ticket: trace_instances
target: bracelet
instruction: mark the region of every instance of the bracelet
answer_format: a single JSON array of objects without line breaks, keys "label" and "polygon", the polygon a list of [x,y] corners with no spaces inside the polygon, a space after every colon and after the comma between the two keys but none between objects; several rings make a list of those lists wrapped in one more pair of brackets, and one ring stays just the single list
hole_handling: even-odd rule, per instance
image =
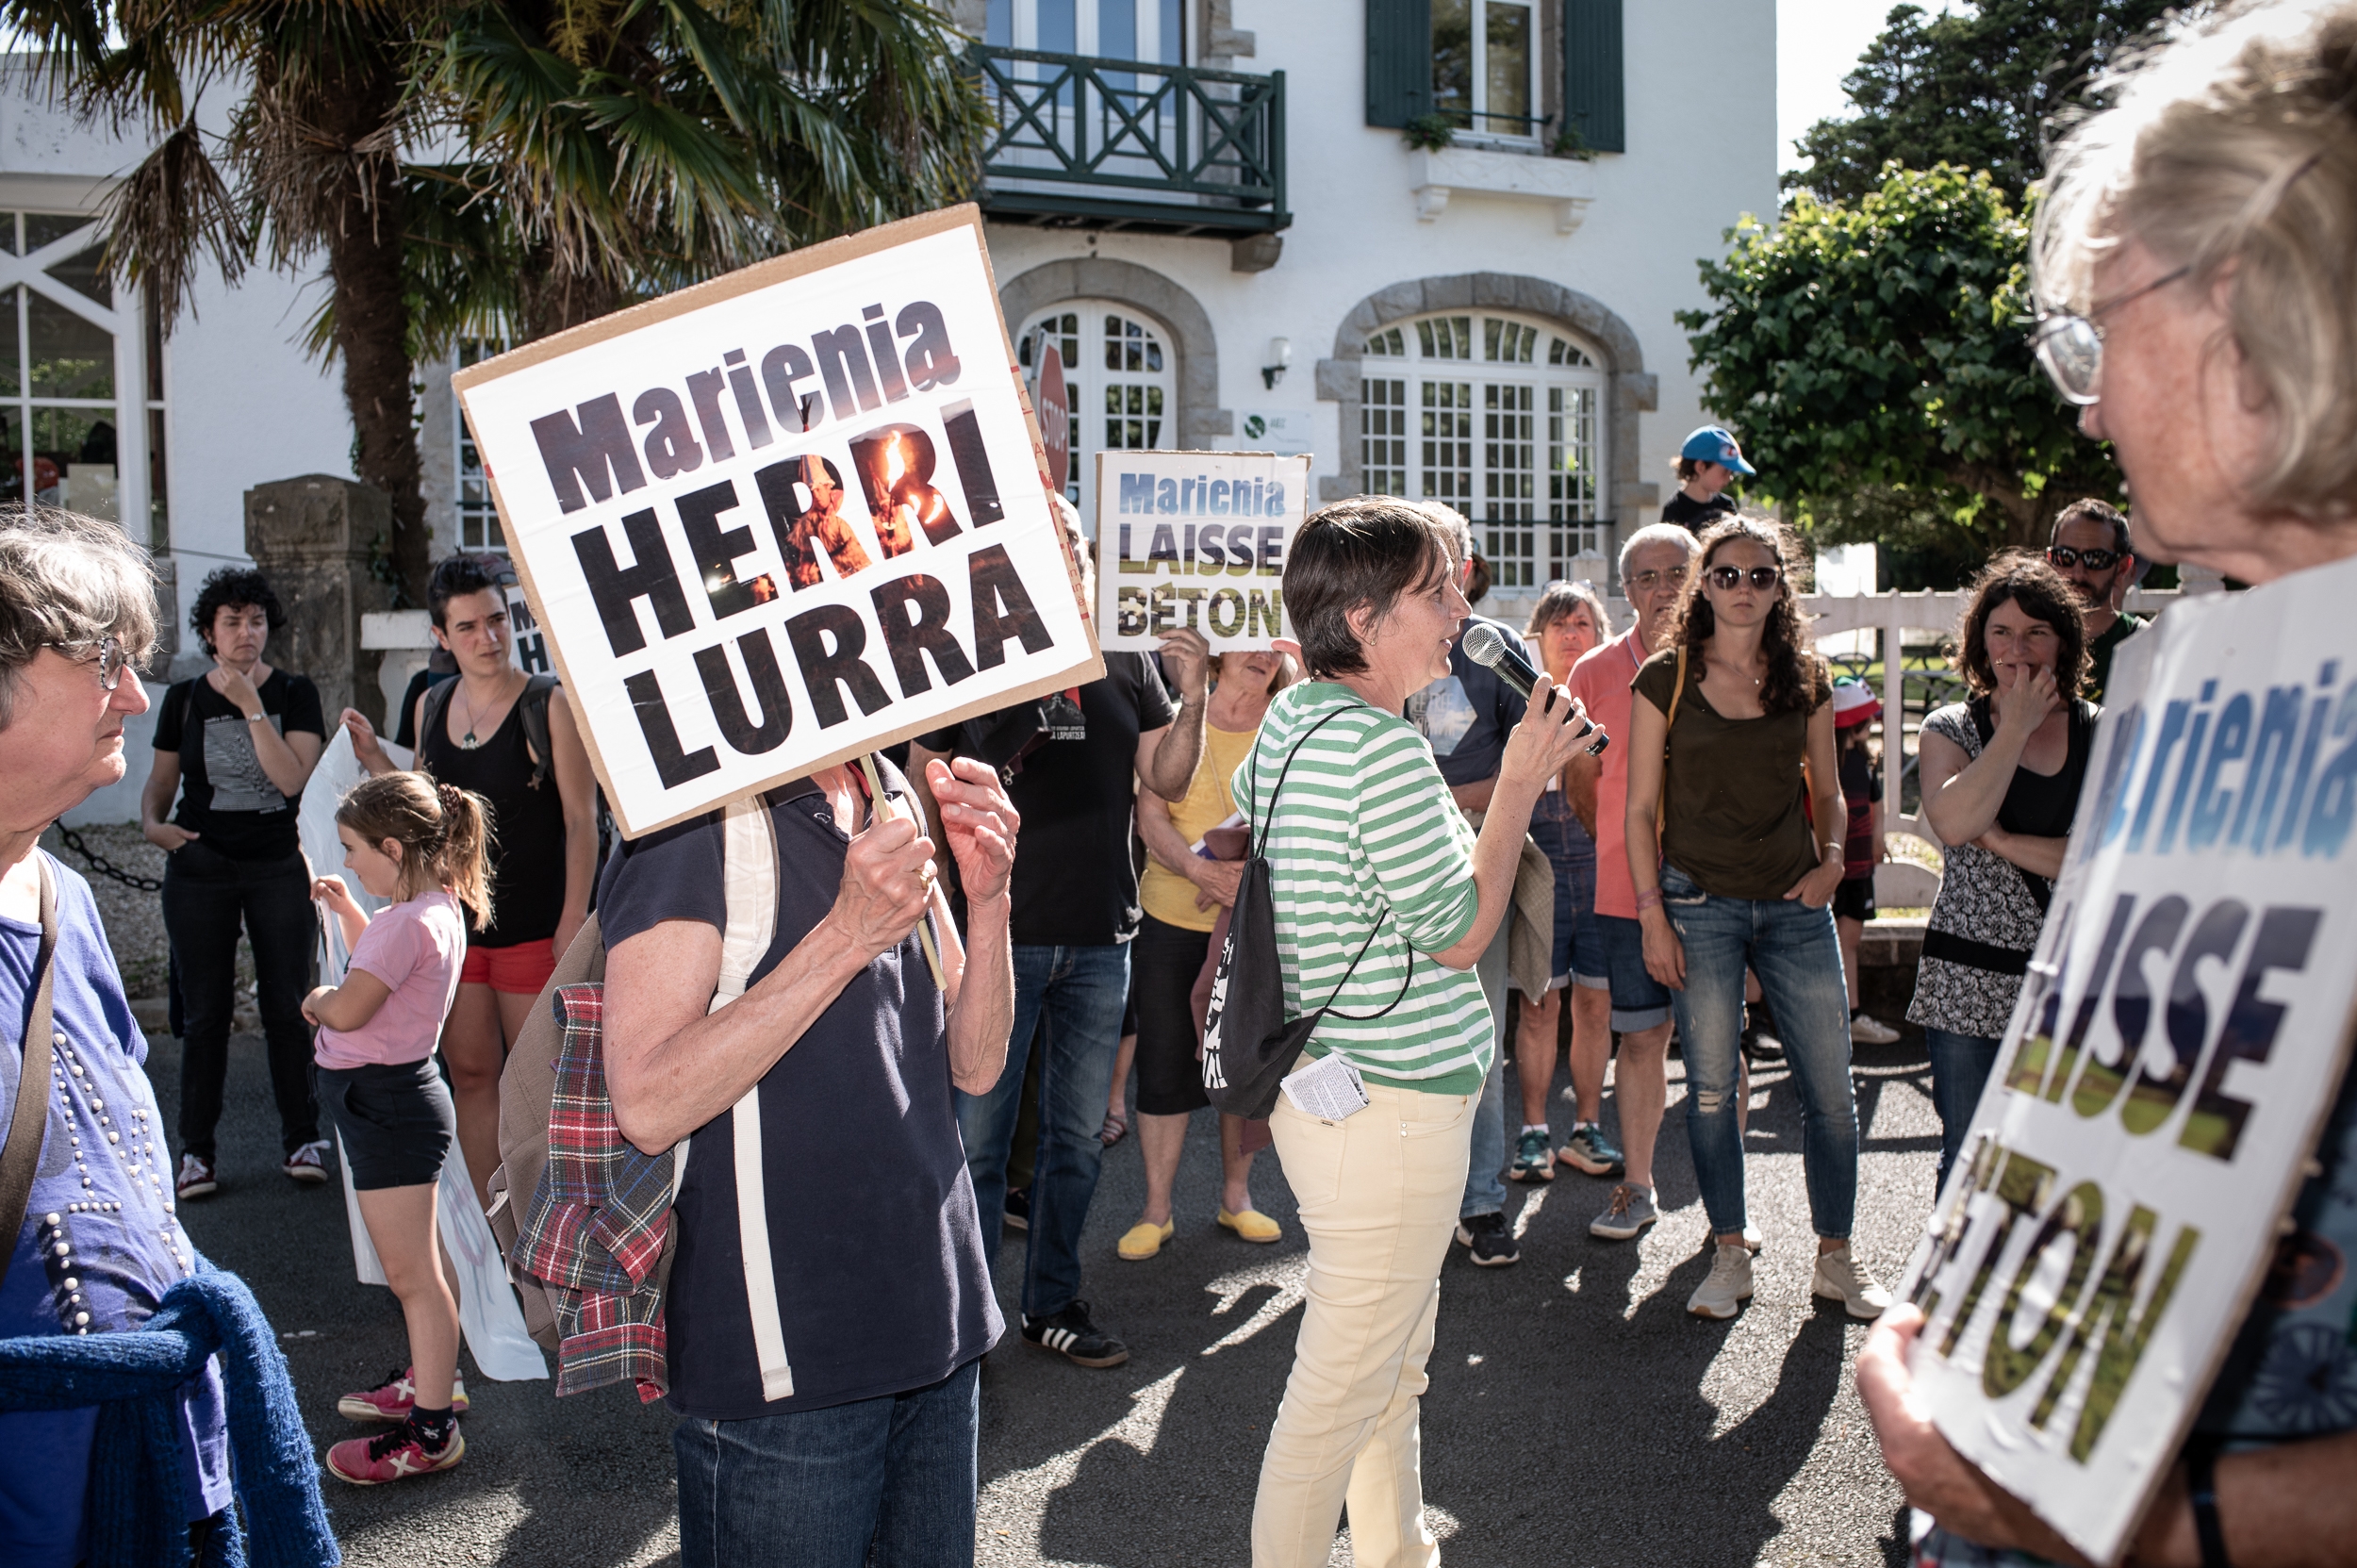
[{"label": "bracelet", "polygon": [[249,723],[265,722],[270,716],[264,711],[246,717],[245,721]]},{"label": "bracelet", "polygon": [[1649,909],[1661,907],[1662,897],[1657,887],[1640,891],[1635,895],[1635,906],[1640,914]]},{"label": "bracelet", "polygon": [[2187,1447],[2188,1492],[2202,1568],[2231,1568],[2217,1502],[2215,1474],[2217,1452],[2215,1443],[2198,1440]]}]

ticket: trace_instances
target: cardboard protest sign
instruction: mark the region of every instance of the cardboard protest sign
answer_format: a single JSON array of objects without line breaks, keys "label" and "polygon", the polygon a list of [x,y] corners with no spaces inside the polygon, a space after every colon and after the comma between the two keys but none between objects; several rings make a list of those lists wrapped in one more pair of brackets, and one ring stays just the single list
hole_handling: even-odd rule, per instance
[{"label": "cardboard protest sign", "polygon": [[2296,1194],[2344,1072],[2357,987],[2357,668],[2342,618],[2357,585],[2353,561],[2240,594],[2184,601],[2118,652],[2065,866],[2005,1041],[1962,1155],[1900,1287],[1928,1316],[1911,1364],[1935,1420],[1952,1444],[2096,1561],[2116,1561],[2173,1460],[2276,1251],[2278,1218]]},{"label": "cardboard protest sign", "polygon": [[1307,455],[1112,450],[1096,454],[1097,636],[1104,647],[1148,651],[1159,646],[1158,633],[1183,626],[1203,633],[1214,652],[1268,649],[1277,637],[1293,635],[1283,619],[1281,577],[1285,556],[1304,519],[1310,460]]},{"label": "cardboard protest sign", "polygon": [[1063,539],[1039,482],[1039,450],[998,307],[977,210],[969,205],[790,254],[468,368],[453,377],[517,564],[623,833],[635,837],[780,782],[1017,700],[1097,678],[1103,666],[1074,594]]}]

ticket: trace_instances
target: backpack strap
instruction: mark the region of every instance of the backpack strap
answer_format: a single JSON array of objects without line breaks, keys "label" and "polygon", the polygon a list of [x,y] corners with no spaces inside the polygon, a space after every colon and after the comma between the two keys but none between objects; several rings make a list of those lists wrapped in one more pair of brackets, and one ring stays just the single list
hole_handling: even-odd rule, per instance
[{"label": "backpack strap", "polygon": [[[1258,826],[1248,854],[1255,857],[1262,854],[1267,833],[1273,830],[1275,806],[1293,762],[1310,738],[1328,722],[1351,709],[1343,708],[1324,716],[1296,741],[1289,752],[1268,801],[1268,817],[1265,826]],[[1256,746],[1251,760],[1253,792],[1257,798],[1257,770],[1258,750]]]},{"label": "backpack strap", "polygon": [[552,750],[549,715],[550,697],[560,684],[555,674],[535,673],[528,677],[527,685],[518,700],[519,712],[535,767],[527,784],[537,789],[552,774]]},{"label": "backpack strap", "polygon": [[421,754],[425,748],[426,738],[441,726],[454,689],[463,676],[431,683],[422,694],[420,710],[415,751]]}]

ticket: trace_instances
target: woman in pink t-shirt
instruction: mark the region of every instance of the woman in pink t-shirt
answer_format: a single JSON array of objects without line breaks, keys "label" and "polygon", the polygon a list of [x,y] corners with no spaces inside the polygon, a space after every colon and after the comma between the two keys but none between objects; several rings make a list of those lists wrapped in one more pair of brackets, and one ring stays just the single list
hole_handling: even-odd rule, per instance
[{"label": "woman in pink t-shirt", "polygon": [[414,1362],[373,1390],[343,1396],[338,1410],[349,1417],[394,1423],[389,1431],[333,1445],[326,1464],[332,1475],[356,1484],[373,1484],[452,1467],[465,1452],[456,1419],[466,1398],[455,1378],[460,1329],[455,1305],[440,1269],[436,1213],[438,1176],[456,1131],[452,1098],[433,1061],[441,1029],[457,992],[467,940],[465,910],[488,922],[487,810],[480,797],[416,772],[394,772],[365,780],[344,798],[336,818],[347,863],[371,896],[398,900],[371,919],[337,876],[317,879],[312,896],[336,914],[352,954],[342,985],[314,989],[302,1011],[319,1028],[313,1071],[317,1101],[339,1136],[367,1230],[404,1313]]}]

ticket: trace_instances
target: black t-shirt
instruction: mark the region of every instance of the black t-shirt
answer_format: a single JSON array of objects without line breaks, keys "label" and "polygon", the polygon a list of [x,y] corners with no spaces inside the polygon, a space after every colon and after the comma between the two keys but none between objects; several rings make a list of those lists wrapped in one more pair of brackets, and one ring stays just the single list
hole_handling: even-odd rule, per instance
[{"label": "black t-shirt", "polygon": [[1661,520],[1685,527],[1697,534],[1722,516],[1735,516],[1739,510],[1739,503],[1724,490],[1706,502],[1693,501],[1681,487],[1673,491],[1662,507]]},{"label": "black t-shirt", "polygon": [[2089,640],[2090,668],[2080,695],[2086,701],[2100,704],[2104,699],[2110,667],[2118,646],[2147,623],[2141,619],[2122,612],[2104,633]]},{"label": "black t-shirt", "polygon": [[[759,1163],[769,1279],[749,1281],[740,1207],[735,1109],[693,1132],[672,1216],[679,1239],[667,1298],[668,1404],[686,1417],[723,1421],[819,1409],[930,1386],[987,1351],[1002,1330],[954,1109],[943,1002],[915,933],[866,966],[759,1081]],[[696,920],[726,932],[723,831],[717,812],[624,844],[605,868],[598,906],[609,949],[666,920]],[[768,794],[780,879],[774,937],[750,980],[757,985],[831,910],[839,886],[849,841],[823,795],[803,780]],[[773,1301],[793,1392],[766,1399],[752,1317],[755,1297]],[[904,797],[905,783],[896,768],[885,773],[887,794]]]},{"label": "black t-shirt", "polygon": [[[198,834],[201,843],[227,858],[245,861],[280,860],[299,852],[298,811],[301,796],[284,797],[262,769],[246,718],[201,675],[171,686],[159,706],[153,744],[156,751],[179,753],[182,790],[174,823]],[[257,688],[265,715],[281,734],[307,733],[324,740],[323,712],[316,686],[305,677],[276,668]],[[193,744],[186,732],[192,725],[197,732]]]},{"label": "black t-shirt", "polygon": [[[1450,672],[1409,696],[1403,714],[1431,744],[1442,779],[1453,787],[1479,784],[1498,775],[1508,733],[1526,712],[1526,700],[1491,669],[1473,661],[1462,650],[1462,634],[1488,618],[1467,617],[1450,654]],[[1487,621],[1537,668],[1527,643],[1505,622]]]},{"label": "black t-shirt", "polygon": [[[1052,724],[1047,740],[1028,753],[1008,792],[1023,821],[1011,884],[1013,941],[1026,946],[1098,946],[1124,943],[1136,933],[1140,917],[1137,871],[1132,857],[1136,755],[1141,734],[1171,725],[1178,713],[1165,687],[1141,652],[1106,652],[1107,676],[1077,688],[1080,719],[1074,722],[1065,703],[1049,703]],[[917,744],[937,753],[955,752],[961,733],[952,728],[920,737]]]}]

